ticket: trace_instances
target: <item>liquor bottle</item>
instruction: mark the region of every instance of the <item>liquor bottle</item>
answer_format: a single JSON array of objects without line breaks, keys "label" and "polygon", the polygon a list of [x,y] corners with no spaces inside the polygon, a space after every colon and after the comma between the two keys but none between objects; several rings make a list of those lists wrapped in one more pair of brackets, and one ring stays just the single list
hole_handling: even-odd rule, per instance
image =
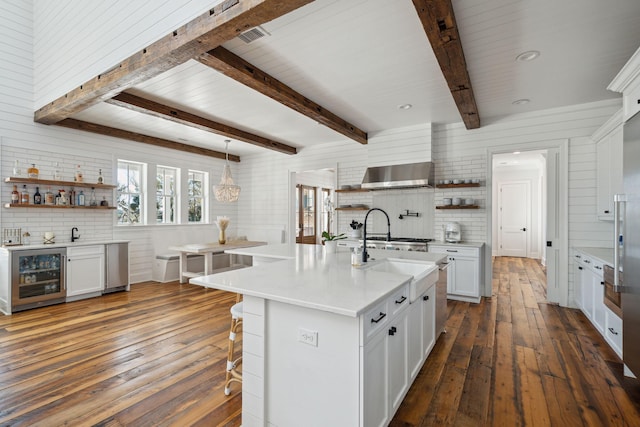
[{"label": "liquor bottle", "polygon": [[56,205],[56,206],[61,204],[60,202],[61,198],[60,189],[58,193],[58,194],[55,195],[55,198],[54,205]]},{"label": "liquor bottle", "polygon": [[14,161],[13,172],[13,176],[16,177],[20,176],[21,175],[21,171],[18,159]]},{"label": "liquor bottle", "polygon": [[17,185],[13,185],[13,190],[11,194],[11,204],[19,204],[20,202],[20,194],[19,194],[17,189]]},{"label": "liquor bottle", "polygon": [[48,187],[46,192],[45,195],[45,205],[54,205],[55,203],[55,199],[53,194],[50,189],[50,187]]},{"label": "liquor bottle", "polygon": [[74,188],[72,186],[69,193],[68,204],[71,205],[75,205],[76,203],[76,192]]},{"label": "liquor bottle", "polygon": [[77,182],[83,182],[83,175],[80,164],[79,166],[78,164],[77,166],[74,179]]},{"label": "liquor bottle", "polygon": [[30,198],[26,185],[23,185],[23,189],[21,195],[21,199],[20,203],[23,204],[29,204],[30,200]]},{"label": "liquor bottle", "polygon": [[101,169],[99,169],[99,173],[97,181],[98,184],[103,184],[104,182]]},{"label": "liquor bottle", "polygon": [[53,175],[54,180],[62,180],[62,173],[58,162],[56,162],[54,173],[54,177]]},{"label": "liquor bottle", "polygon": [[39,170],[40,169],[36,168],[35,164],[32,164],[32,166],[28,168],[27,173],[28,171],[28,177],[33,179],[37,179],[39,176]]},{"label": "liquor bottle", "polygon": [[77,205],[80,206],[85,206],[85,196],[82,190],[81,190],[78,195],[77,198]]},{"label": "liquor bottle", "polygon": [[96,198],[95,189],[94,187],[91,187],[90,202],[90,206],[98,206]]},{"label": "liquor bottle", "polygon": [[39,191],[39,187],[36,187],[36,190],[34,196],[34,200],[33,198],[34,205],[38,205],[42,204],[42,197],[40,192]]}]

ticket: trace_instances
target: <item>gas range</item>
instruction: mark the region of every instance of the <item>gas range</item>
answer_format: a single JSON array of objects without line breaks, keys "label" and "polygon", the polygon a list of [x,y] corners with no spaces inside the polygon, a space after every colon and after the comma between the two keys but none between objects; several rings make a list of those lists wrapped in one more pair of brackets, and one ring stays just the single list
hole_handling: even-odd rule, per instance
[{"label": "gas range", "polygon": [[[414,238],[392,237],[390,241],[387,241],[386,236],[367,236],[367,248],[392,250],[409,251],[427,252],[427,243],[434,240],[430,238]],[[361,245],[364,240],[360,240]]]}]

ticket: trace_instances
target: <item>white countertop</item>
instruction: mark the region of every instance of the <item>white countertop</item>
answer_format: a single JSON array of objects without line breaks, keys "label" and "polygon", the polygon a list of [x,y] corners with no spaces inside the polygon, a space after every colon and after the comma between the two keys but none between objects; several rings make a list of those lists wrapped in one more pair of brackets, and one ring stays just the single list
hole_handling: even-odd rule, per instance
[{"label": "white countertop", "polygon": [[122,243],[128,243],[131,241],[125,240],[103,240],[89,241],[81,240],[76,242],[62,242],[50,244],[33,244],[25,245],[7,246],[3,246],[0,248],[7,251],[28,250],[43,249],[58,248],[75,247],[97,245],[113,244]]},{"label": "white countertop", "polygon": [[574,250],[582,252],[588,255],[598,259],[604,264],[612,266],[614,265],[613,260],[613,248],[605,248],[583,247],[575,247]]},{"label": "white countertop", "polygon": [[314,253],[323,250],[322,245],[301,245],[285,243],[283,244],[271,244],[263,246],[236,248],[225,250],[225,253],[229,254],[251,256],[286,260],[287,259],[294,259],[298,256]]},{"label": "white countertop", "polygon": [[[357,317],[364,312],[372,305],[389,295],[400,286],[409,281],[412,276],[406,275],[372,271],[351,266],[351,254],[347,249],[329,255],[321,245],[288,245],[288,249],[280,245],[269,245],[265,247],[227,251],[235,254],[286,257],[295,252],[295,257],[277,262],[190,279],[190,283],[208,287],[320,310],[353,317]],[[385,251],[397,257],[398,251]]]}]

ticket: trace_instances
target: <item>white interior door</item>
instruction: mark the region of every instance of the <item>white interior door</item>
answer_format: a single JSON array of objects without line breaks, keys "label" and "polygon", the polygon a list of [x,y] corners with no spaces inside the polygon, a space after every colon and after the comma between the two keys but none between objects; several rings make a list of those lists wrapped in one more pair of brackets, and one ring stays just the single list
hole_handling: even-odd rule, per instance
[{"label": "white interior door", "polygon": [[498,224],[499,252],[500,256],[528,257],[527,249],[531,230],[530,220],[531,202],[530,194],[531,188],[529,181],[512,181],[498,183],[498,201],[499,211]]}]

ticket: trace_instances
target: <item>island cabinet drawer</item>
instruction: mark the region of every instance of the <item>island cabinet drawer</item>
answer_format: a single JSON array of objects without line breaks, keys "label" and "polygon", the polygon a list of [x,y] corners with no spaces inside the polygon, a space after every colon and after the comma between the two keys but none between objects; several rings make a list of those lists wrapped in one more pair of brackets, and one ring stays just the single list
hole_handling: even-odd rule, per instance
[{"label": "island cabinet drawer", "polygon": [[475,257],[479,256],[479,249],[475,248],[456,246],[435,246],[429,245],[429,252],[446,254],[449,255],[468,256]]},{"label": "island cabinet drawer", "polygon": [[386,326],[390,318],[388,303],[390,298],[387,298],[377,304],[367,312],[363,317],[363,338],[365,343],[377,332],[381,329]]},{"label": "island cabinet drawer", "polygon": [[401,310],[407,306],[408,306],[410,301],[409,296],[409,284],[407,283],[395,292],[389,299],[389,306],[390,316],[393,317]]}]

